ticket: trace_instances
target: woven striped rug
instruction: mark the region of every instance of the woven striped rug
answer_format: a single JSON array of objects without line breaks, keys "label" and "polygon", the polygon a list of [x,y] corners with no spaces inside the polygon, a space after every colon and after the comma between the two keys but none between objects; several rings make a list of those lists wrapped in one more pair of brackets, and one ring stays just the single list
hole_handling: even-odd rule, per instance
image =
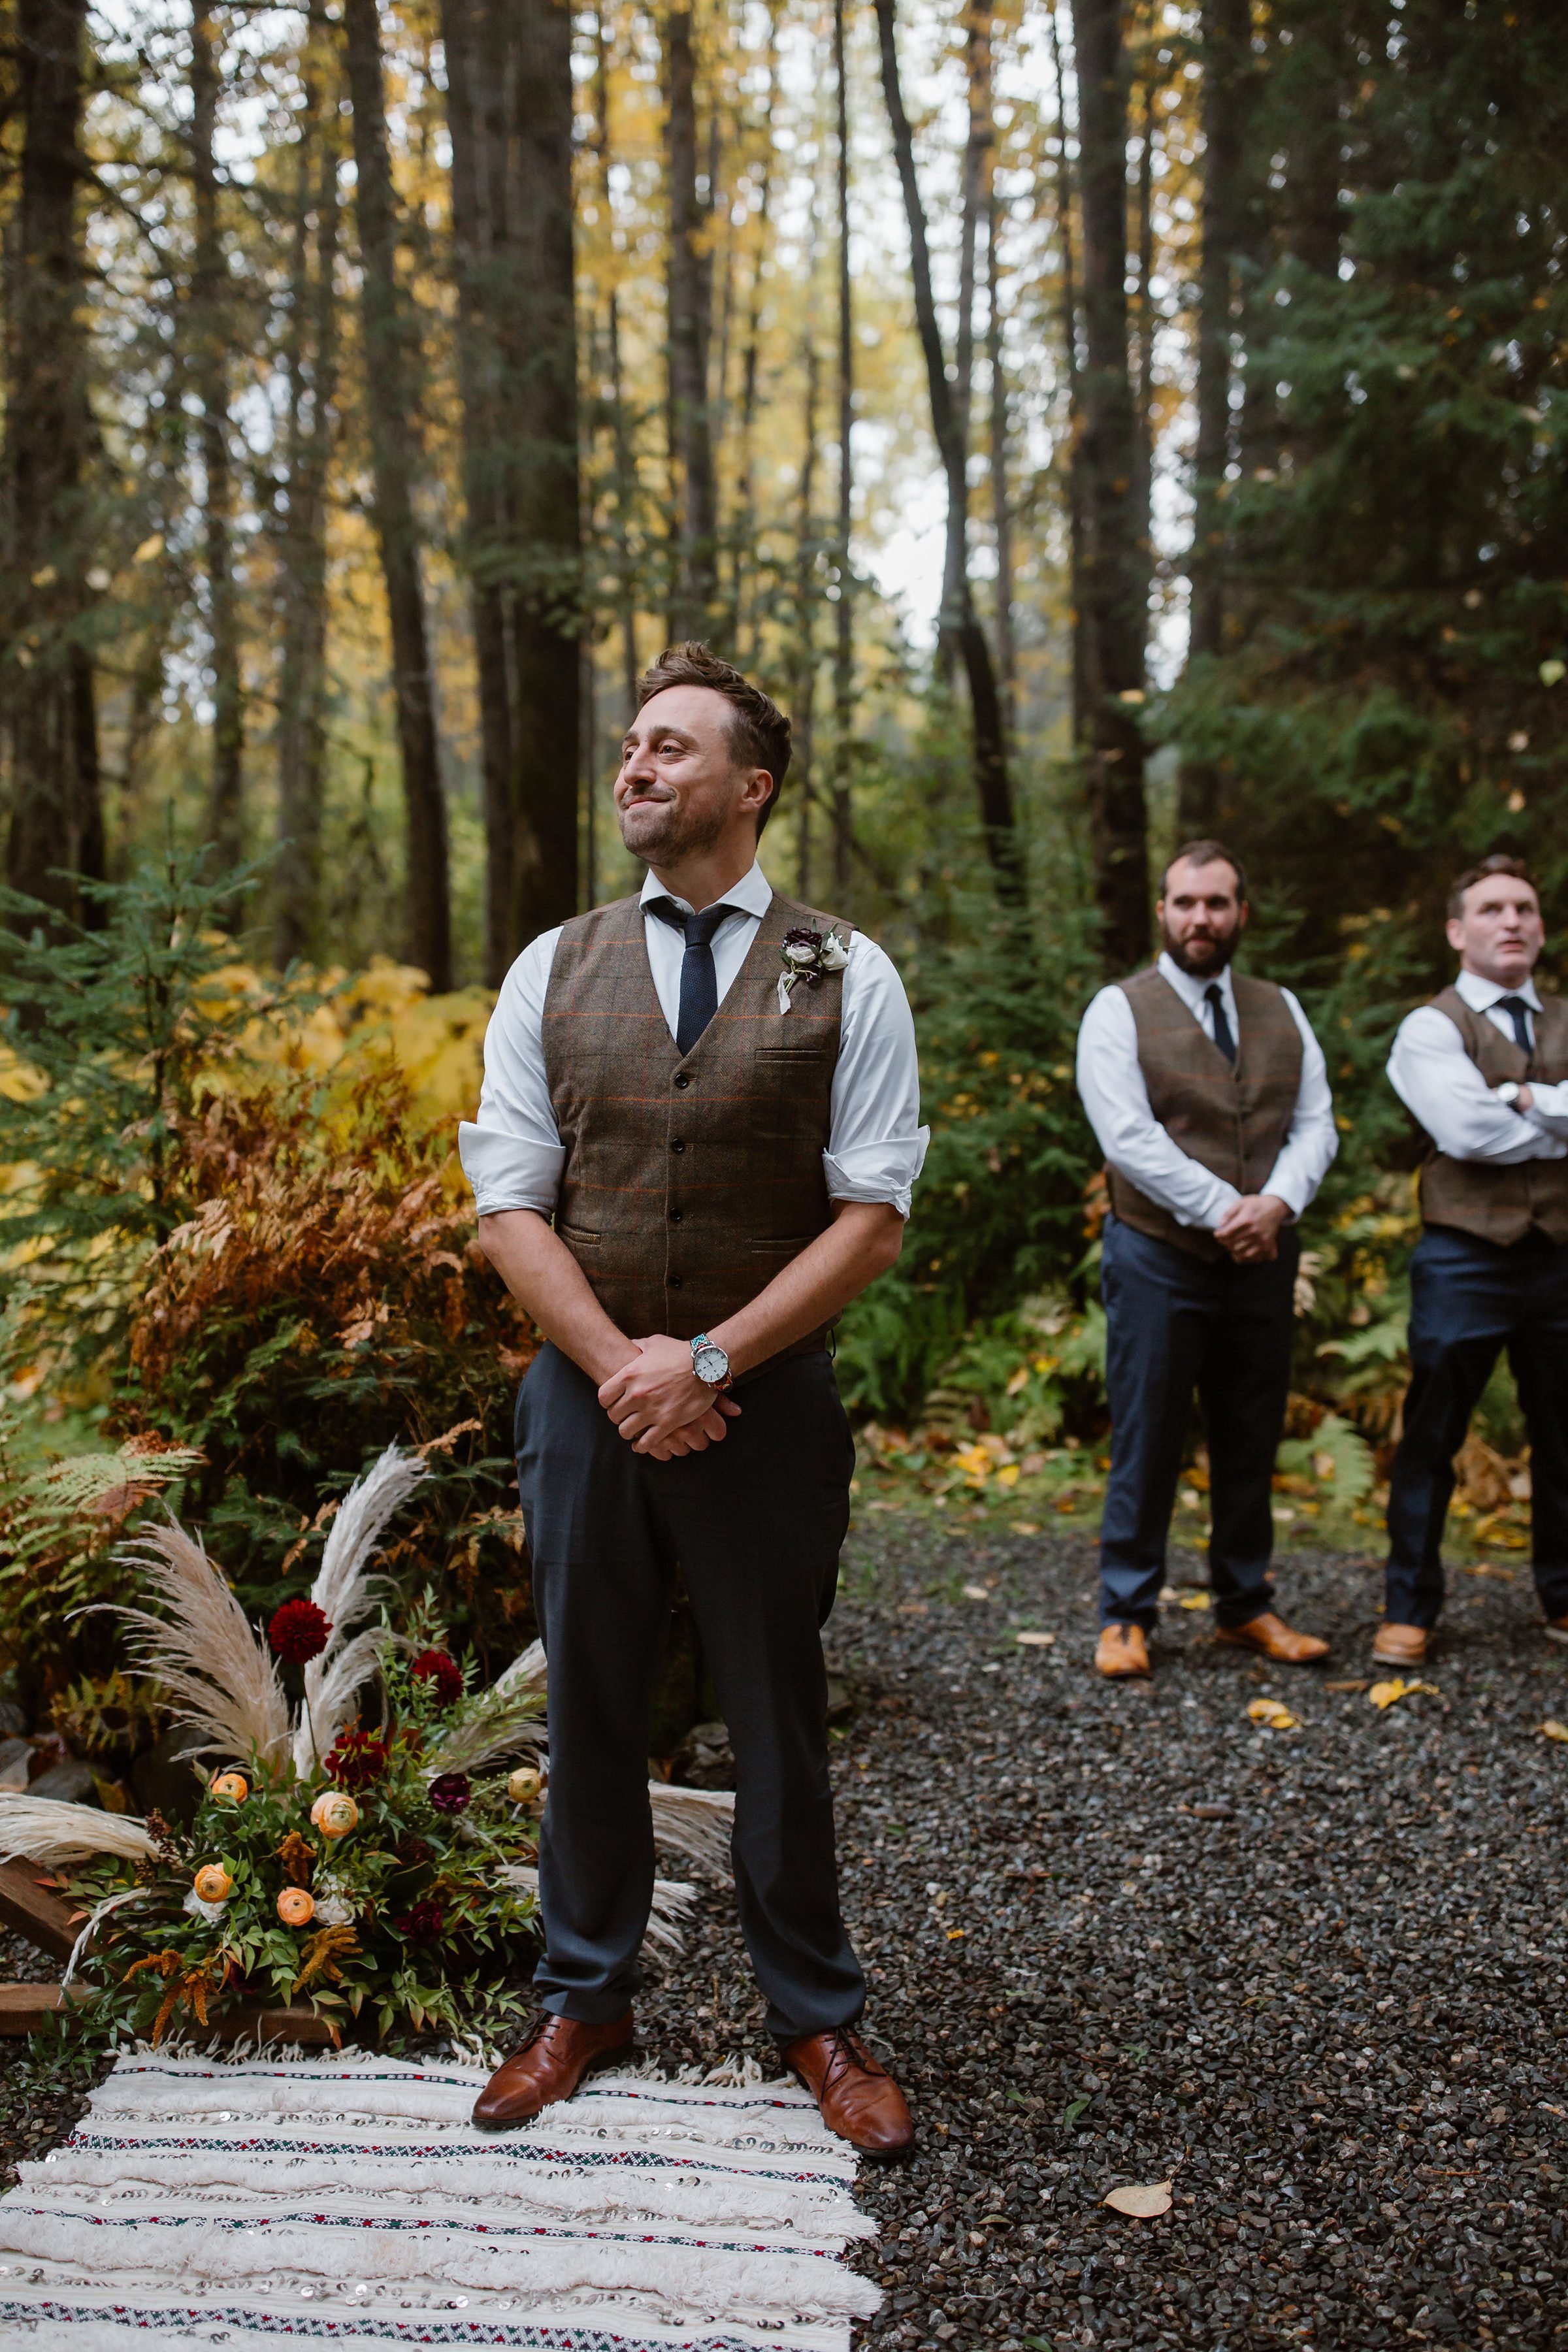
[{"label": "woven striped rug", "polygon": [[486,2070],[456,2063],[418,2065],[366,2054],[237,2061],[144,2051],[121,2059],[68,2145],[22,2169],[19,2185],[0,2200],[0,2343],[57,2352],[127,2352],[153,2337],[170,2346],[244,2347],[277,2337],[357,2351],[404,2345],[518,2347],[518,2352],[847,2352],[851,2320],[876,2310],[879,2291],[838,2259],[849,2239],[876,2234],[850,2195],[857,2160],[792,2083],[729,2087],[631,2073],[602,2075],[527,2128],[498,2137],[475,2132],[468,2117]]}]

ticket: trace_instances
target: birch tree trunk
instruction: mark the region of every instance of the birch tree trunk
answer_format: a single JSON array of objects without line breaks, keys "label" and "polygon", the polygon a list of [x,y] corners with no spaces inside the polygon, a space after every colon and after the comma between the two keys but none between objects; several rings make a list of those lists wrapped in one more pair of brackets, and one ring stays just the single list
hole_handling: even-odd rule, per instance
[{"label": "birch tree trunk", "polygon": [[[926,221],[914,163],[912,131],[901,97],[896,47],[893,0],[876,0],[883,84],[910,238],[916,318],[925,364],[933,431],[944,472],[950,511],[967,512],[966,457],[947,373],[932,286]],[[1023,898],[1023,858],[1017,837],[1001,707],[990,649],[977,615],[966,568],[960,581],[956,634],[970,691],[975,783],[986,843],[1000,895],[1010,901]]]},{"label": "birch tree trunk", "polygon": [[278,731],[279,853],[276,866],[274,955],[282,966],[311,950],[319,937],[320,849],[325,766],[323,719],[327,625],[327,481],[334,437],[340,340],[336,278],[341,221],[338,189],[337,77],[322,49],[325,23],[318,7],[311,12],[302,71],[306,100],[298,151],[286,364],[289,394],[286,501],[281,540],[281,636]]},{"label": "birch tree trunk", "polygon": [[452,985],[447,816],[439,770],[433,688],[413,497],[413,473],[419,448],[412,329],[396,274],[396,210],[388,145],[376,0],[344,0],[343,19],[356,172],[355,209],[360,257],[365,409],[372,455],[374,518],[386,592],[405,816],[405,951],[439,993]]},{"label": "birch tree trunk", "polygon": [[195,235],[187,334],[191,378],[201,409],[197,441],[203,477],[202,501],[213,677],[214,714],[208,825],[218,858],[225,866],[237,863],[243,853],[244,720],[238,620],[233,563],[234,475],[230,440],[228,356],[234,338],[215,149],[221,45],[207,0],[195,0],[192,9],[191,134]]},{"label": "birch tree trunk", "polygon": [[92,667],[86,635],[86,572],[92,538],[84,477],[88,417],[81,309],[85,272],[79,214],[85,0],[19,0],[14,22],[16,107],[23,120],[16,205],[6,241],[10,262],[5,462],[8,576],[4,590],[8,643],[5,683],[12,764],[12,812],[6,867],[12,886],[72,918],[80,911],[74,875],[102,878],[104,849]]},{"label": "birch tree trunk", "polygon": [[1089,626],[1088,742],[1092,846],[1103,958],[1109,971],[1130,970],[1147,953],[1150,915],[1142,735],[1137,720],[1145,688],[1148,572],[1145,536],[1137,504],[1138,433],[1128,350],[1126,158],[1129,103],[1119,0],[1073,0],[1079,107],[1083,247],[1085,352],[1079,467],[1085,499],[1084,607]]}]

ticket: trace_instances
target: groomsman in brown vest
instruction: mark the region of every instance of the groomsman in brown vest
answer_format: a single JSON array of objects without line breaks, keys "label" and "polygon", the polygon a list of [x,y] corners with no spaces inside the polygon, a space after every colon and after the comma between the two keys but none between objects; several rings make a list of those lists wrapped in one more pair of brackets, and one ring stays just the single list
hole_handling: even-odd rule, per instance
[{"label": "groomsman in brown vest", "polygon": [[1419,1182],[1424,1234],[1413,1255],[1409,1344],[1413,1370],[1390,1486],[1384,1620],[1373,1642],[1378,1660],[1405,1665],[1421,1661],[1444,1599],[1441,1539],[1454,1481],[1453,1461],[1500,1349],[1506,1346],[1530,1436],[1535,1580],[1549,1638],[1568,1643],[1568,1004],[1537,990],[1531,976],[1545,940],[1537,891],[1521,860],[1495,855],[1460,875],[1450,893],[1447,938],[1461,962],[1456,982],[1400,1024],[1387,1068],[1392,1085],[1430,1139]]},{"label": "groomsman in brown vest", "polygon": [[1300,1006],[1288,991],[1231,969],[1248,913],[1242,863],[1217,841],[1186,843],[1166,871],[1157,913],[1163,945],[1156,965],[1099,992],[1079,1029],[1077,1083],[1106,1160],[1110,1207],[1101,1244],[1112,1456],[1101,1528],[1101,1632],[1095,1664],[1107,1677],[1145,1675],[1165,1567],[1169,1524],[1196,1391],[1207,1441],[1212,1526],[1209,1559],[1218,1641],[1289,1664],[1321,1660],[1328,1643],[1289,1628],[1273,1608],[1271,1476],[1287,1405],[1298,1242],[1294,1223],[1313,1198],[1338,1144],[1322,1054]]},{"label": "groomsman in brown vest", "polygon": [[544,2013],[479,2099],[475,2121],[495,2128],[525,2122],[629,2045],[655,1869],[647,1781],[649,1703],[679,1562],[737,1759],[733,1865],[741,1922],[783,2059],[816,2097],[828,2126],[869,2156],[900,2157],[913,2138],[906,2102],[856,2032],[866,1986],[839,1912],[827,1763],[826,1678],[819,1629],[833,1603],[855,1454],[826,1344],[841,1309],[896,1259],[924,1151],[913,1023],[896,970],[850,923],[780,897],[761,874],[756,846],[790,760],[790,721],[760,689],[700,644],[672,646],[643,678],[615,791],[624,843],[650,869],[641,894],[596,908],[533,940],[507,977],[488,1034],[482,1105],[459,1139],[488,1254],[547,1338],[518,1394],[518,1479],[548,1671],[549,1791],[539,1864],[545,1945],[535,1979]]}]

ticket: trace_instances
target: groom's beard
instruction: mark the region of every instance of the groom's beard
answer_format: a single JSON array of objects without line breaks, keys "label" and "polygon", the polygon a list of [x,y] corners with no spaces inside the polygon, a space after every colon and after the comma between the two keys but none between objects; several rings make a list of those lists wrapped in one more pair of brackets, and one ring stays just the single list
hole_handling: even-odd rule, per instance
[{"label": "groom's beard", "polygon": [[682,811],[677,802],[637,797],[618,812],[624,846],[648,865],[672,865],[711,849],[725,831],[726,817],[721,811]]},{"label": "groom's beard", "polygon": [[1189,976],[1208,979],[1216,978],[1227,966],[1233,956],[1239,939],[1239,925],[1224,934],[1215,933],[1206,938],[1178,944],[1165,926],[1161,925],[1163,948],[1179,970]]}]

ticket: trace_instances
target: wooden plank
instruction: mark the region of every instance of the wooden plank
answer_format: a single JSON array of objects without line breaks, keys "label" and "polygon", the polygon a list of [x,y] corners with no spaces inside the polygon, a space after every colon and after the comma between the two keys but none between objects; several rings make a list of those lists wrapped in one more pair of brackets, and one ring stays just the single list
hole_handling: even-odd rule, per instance
[{"label": "wooden plank", "polygon": [[40,1866],[19,1860],[0,1864],[0,1924],[23,1936],[39,1949],[61,1959],[68,1959],[80,1927],[89,1915],[62,1898]]},{"label": "wooden plank", "polygon": [[[206,2033],[186,2015],[180,2019],[180,2031],[200,2042],[214,2037],[221,2041],[291,2042],[310,2048],[330,2046],[331,2038],[327,2022],[304,2007],[271,2007],[246,2004],[216,2019]],[[37,2030],[62,2006],[62,2001],[79,1996],[64,1994],[59,1984],[0,1983],[0,2037],[22,2038]]]}]

